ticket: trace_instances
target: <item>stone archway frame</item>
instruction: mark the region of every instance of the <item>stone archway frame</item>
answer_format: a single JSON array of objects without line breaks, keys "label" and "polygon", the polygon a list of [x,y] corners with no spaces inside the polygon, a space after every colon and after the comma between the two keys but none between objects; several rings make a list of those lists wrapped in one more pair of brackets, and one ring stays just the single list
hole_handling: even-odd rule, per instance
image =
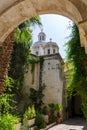
[{"label": "stone archway frame", "polygon": [[[14,0],[17,2],[14,4],[10,5],[10,7],[9,7],[2,12],[0,18],[0,42],[2,43],[5,39],[14,29],[15,28],[21,23],[26,20],[34,16],[44,14],[57,14],[65,16],[73,20],[78,26],[80,28],[80,23],[79,25],[77,24],[81,22],[82,21],[83,21],[82,15],[76,6],[71,2],[73,0]],[[82,36],[81,37],[82,46],[86,47],[86,41],[85,35],[81,32],[83,31],[80,31]],[[81,26],[82,29],[79,29],[84,31],[82,32],[85,32],[83,26]],[[84,43],[83,41],[85,41],[85,45]],[[85,40],[83,40],[84,38]]]}]

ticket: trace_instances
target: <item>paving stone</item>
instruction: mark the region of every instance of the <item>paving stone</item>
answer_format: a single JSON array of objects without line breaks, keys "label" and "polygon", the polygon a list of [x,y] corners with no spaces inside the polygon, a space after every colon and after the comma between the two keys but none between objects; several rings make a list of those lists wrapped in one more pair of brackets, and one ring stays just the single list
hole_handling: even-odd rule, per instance
[{"label": "paving stone", "polygon": [[62,124],[58,124],[48,130],[87,130],[87,121],[83,120],[85,119],[80,118],[76,118],[74,119],[70,119],[66,121],[65,120]]}]

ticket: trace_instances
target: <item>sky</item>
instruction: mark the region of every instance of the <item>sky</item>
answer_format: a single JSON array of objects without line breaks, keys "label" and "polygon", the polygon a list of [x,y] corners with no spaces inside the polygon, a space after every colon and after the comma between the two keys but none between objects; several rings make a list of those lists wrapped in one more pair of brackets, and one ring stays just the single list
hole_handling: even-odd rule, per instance
[{"label": "sky", "polygon": [[[72,24],[72,21],[69,19],[63,16],[51,14],[47,14],[45,15],[40,15],[41,20],[43,27],[42,26],[43,31],[46,35],[46,41],[49,42],[49,39],[52,38],[52,41],[57,43],[59,47],[59,52],[63,59],[64,57],[65,59],[66,53],[66,47],[64,47],[64,45],[68,40],[68,36],[70,35],[71,31],[69,28],[69,25]],[[33,28],[32,29],[33,33],[32,31],[33,39],[33,43],[37,41],[38,41],[38,32],[39,34],[41,30],[42,29],[36,26]]]}]

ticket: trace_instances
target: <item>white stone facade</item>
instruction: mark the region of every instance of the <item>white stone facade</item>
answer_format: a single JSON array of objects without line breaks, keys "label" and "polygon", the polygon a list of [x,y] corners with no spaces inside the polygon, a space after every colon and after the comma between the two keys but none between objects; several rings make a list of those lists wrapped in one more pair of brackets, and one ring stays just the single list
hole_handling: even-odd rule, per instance
[{"label": "white stone facade", "polygon": [[46,87],[44,91],[44,96],[45,94],[43,101],[44,99],[44,103],[47,104],[52,103],[56,104],[58,103],[62,104],[63,96],[64,78],[62,74],[62,66],[61,62],[62,60],[59,54],[54,54],[52,55],[44,56],[44,62],[42,74],[42,83],[46,85]]},{"label": "white stone facade", "polygon": [[[64,94],[63,96],[64,86],[64,77],[62,72],[63,72],[62,66],[63,64],[62,58],[61,58],[60,54],[53,54],[49,55],[43,56],[44,61],[43,64],[42,74],[40,76],[40,63],[37,63],[35,64],[34,77],[33,76],[32,72],[31,71],[31,65],[29,65],[29,67],[28,71],[25,75],[25,78],[23,91],[25,94],[29,94],[29,90],[31,87],[37,89],[39,89],[37,88],[41,86],[39,84],[40,82],[40,78],[42,79],[41,82],[42,86],[44,83],[46,86],[45,90],[44,91],[44,95],[43,102],[46,104],[54,103],[55,104],[59,103],[62,104],[63,102],[63,98]],[[34,57],[38,60],[40,57],[36,56],[32,56]],[[34,83],[33,81],[32,83],[33,79],[34,78],[34,81]]]},{"label": "white stone facade", "polygon": [[[40,67],[40,62],[39,62],[35,64],[34,77],[33,74],[31,72],[31,65],[29,65],[29,69],[27,74],[25,75],[25,79],[23,92],[27,95],[28,94],[29,96],[29,90],[31,87],[36,89],[37,91],[40,86],[41,88],[41,85],[45,84],[46,87],[45,88],[43,92],[44,95],[43,100],[43,101],[45,105],[53,103],[54,104],[62,104],[63,108],[63,113],[62,113],[64,118],[66,118],[66,114],[67,100],[65,97],[65,82],[63,72],[63,66],[64,62],[59,53],[59,48],[57,44],[50,39],[50,42],[46,42],[46,34],[41,31],[38,36],[38,42],[35,42],[32,48],[32,51],[34,55],[31,55],[37,60],[39,60],[40,57],[43,57],[44,60],[42,70]],[[48,50],[50,50],[50,53],[48,53]],[[56,51],[53,51],[54,50]],[[35,82],[32,82],[33,81]]]}]

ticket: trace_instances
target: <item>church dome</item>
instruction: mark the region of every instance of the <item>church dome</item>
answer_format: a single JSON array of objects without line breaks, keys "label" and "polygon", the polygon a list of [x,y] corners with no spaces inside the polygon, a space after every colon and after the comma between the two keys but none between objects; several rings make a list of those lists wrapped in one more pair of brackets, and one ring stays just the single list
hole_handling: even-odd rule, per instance
[{"label": "church dome", "polygon": [[45,55],[54,54],[59,52],[59,48],[56,42],[52,42],[52,39],[50,39],[50,41],[46,43],[46,44],[44,48]]},{"label": "church dome", "polygon": [[50,37],[50,41],[46,43],[48,44],[45,45],[45,47],[50,46],[54,46],[58,48],[59,48],[56,42],[53,42],[51,38]]},{"label": "church dome", "polygon": [[45,33],[41,31],[38,35],[39,37],[41,35],[46,36],[46,34]]},{"label": "church dome", "polygon": [[50,38],[49,42],[46,42],[46,35],[43,31],[42,29],[41,31],[38,35],[38,41],[34,43],[32,47],[33,53],[34,54],[39,56],[44,55],[54,54],[59,53],[59,48],[56,42],[53,42],[51,38]]}]

